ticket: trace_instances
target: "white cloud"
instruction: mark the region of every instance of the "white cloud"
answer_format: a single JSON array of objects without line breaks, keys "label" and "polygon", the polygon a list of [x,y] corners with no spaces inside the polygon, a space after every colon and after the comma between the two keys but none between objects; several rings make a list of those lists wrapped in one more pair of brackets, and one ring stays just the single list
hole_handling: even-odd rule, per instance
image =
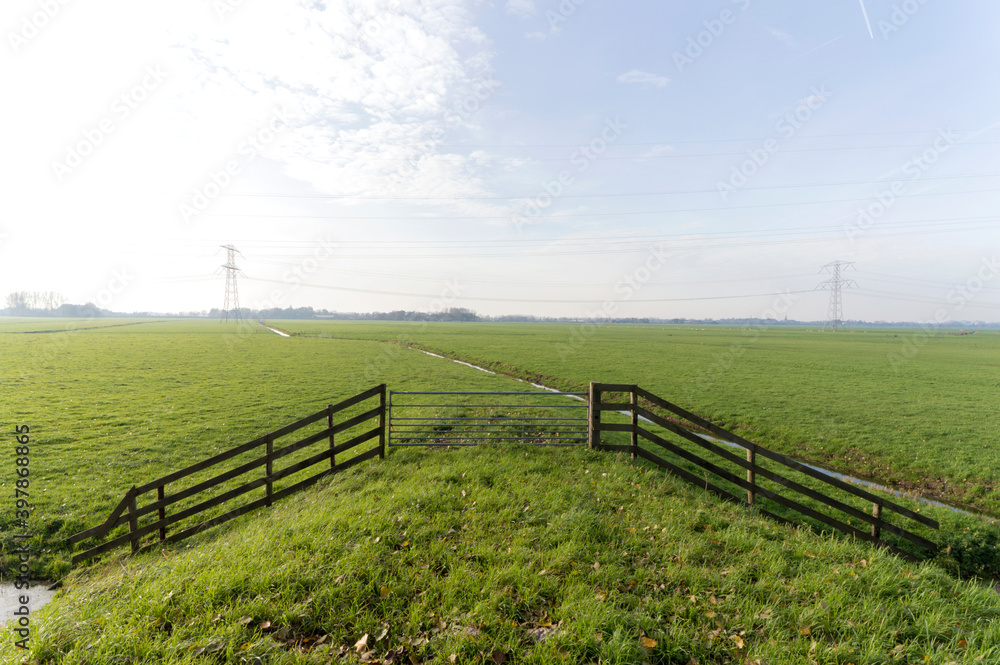
[{"label": "white cloud", "polygon": [[529,32],[524,34],[525,39],[532,41],[541,41],[545,40],[547,36],[544,32],[537,31],[535,32]]},{"label": "white cloud", "polygon": [[265,155],[285,165],[288,174],[330,194],[363,193],[370,196],[400,196],[431,192],[438,196],[472,196],[485,192],[481,172],[490,161],[463,153],[442,154],[441,147],[453,132],[477,127],[479,116],[500,84],[490,77],[490,45],[461,0],[412,0],[391,10],[380,10],[367,0],[348,0],[321,10],[302,6],[292,9],[268,5],[255,6],[256,19],[269,26],[270,42],[264,47],[250,29],[221,40],[202,40],[190,46],[195,59],[203,63],[206,78],[255,99],[267,100],[289,118],[284,130]]},{"label": "white cloud", "polygon": [[795,42],[794,38],[787,32],[774,28],[767,27],[767,30],[775,39],[789,46],[794,46]]},{"label": "white cloud", "polygon": [[507,0],[505,7],[507,12],[521,18],[528,18],[536,13],[536,8],[533,0]]},{"label": "white cloud", "polygon": [[635,69],[620,75],[617,79],[620,83],[649,85],[660,88],[666,86],[670,80],[669,78]]}]

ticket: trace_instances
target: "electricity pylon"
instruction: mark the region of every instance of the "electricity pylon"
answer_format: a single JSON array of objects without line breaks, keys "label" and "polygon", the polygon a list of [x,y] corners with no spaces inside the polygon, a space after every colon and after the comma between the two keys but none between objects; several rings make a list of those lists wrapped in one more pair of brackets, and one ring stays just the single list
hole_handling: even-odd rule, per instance
[{"label": "electricity pylon", "polygon": [[835,261],[822,267],[821,272],[827,272],[833,274],[830,279],[821,283],[817,288],[831,291],[828,313],[828,325],[835,333],[841,324],[843,318],[842,295],[841,288],[854,288],[858,286],[852,279],[846,279],[841,276],[844,269],[854,269],[854,262]]},{"label": "electricity pylon", "polygon": [[226,281],[224,305],[220,322],[224,320],[227,321],[232,317],[235,321],[242,322],[242,317],[239,304],[237,277],[242,273],[236,264],[236,254],[243,255],[232,245],[223,245],[222,248],[227,250],[227,261],[220,267],[226,272]]}]

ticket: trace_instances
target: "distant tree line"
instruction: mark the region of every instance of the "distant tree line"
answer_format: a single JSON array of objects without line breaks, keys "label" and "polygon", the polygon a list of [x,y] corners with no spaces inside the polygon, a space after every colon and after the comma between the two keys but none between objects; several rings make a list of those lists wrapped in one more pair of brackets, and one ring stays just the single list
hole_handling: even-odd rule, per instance
[{"label": "distant tree line", "polygon": [[17,291],[6,295],[6,309],[17,314],[30,314],[34,312],[46,312],[56,310],[66,302],[66,297],[56,292],[50,291],[46,292],[32,291]]},{"label": "distant tree line", "polygon": [[7,295],[5,299],[5,308],[0,309],[0,315],[15,316],[41,316],[75,318],[92,318],[113,315],[111,311],[100,308],[95,303],[77,304],[66,303],[67,298],[58,292],[18,291]]}]

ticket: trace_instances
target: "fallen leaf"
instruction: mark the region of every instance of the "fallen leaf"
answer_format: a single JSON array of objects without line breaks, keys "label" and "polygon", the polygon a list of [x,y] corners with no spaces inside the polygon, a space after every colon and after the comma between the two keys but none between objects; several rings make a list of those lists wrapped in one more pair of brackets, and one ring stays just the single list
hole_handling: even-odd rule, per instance
[{"label": "fallen leaf", "polygon": [[386,636],[388,632],[388,628],[387,627],[383,627],[383,628],[379,635],[376,639],[377,642],[383,640]]},{"label": "fallen leaf", "polygon": [[221,613],[215,613],[212,619],[212,623],[216,623],[222,619],[222,617]]},{"label": "fallen leaf", "polygon": [[810,635],[811,631],[810,627],[807,626],[799,629],[799,631],[801,635],[806,636]]},{"label": "fallen leaf", "polygon": [[652,639],[648,637],[641,637],[640,641],[643,647],[647,649],[654,649],[657,645],[657,641]]},{"label": "fallen leaf", "polygon": [[453,664],[457,662],[457,655],[453,653],[449,656],[449,662],[453,663]]},{"label": "fallen leaf", "polygon": [[245,616],[240,619],[239,624],[242,625],[246,625],[252,622],[253,618],[249,616]]},{"label": "fallen leaf", "polygon": [[735,645],[737,649],[743,650],[745,646],[745,641],[739,636],[733,635],[731,638]]},{"label": "fallen leaf", "polygon": [[370,636],[366,633],[363,637],[356,642],[354,646],[357,652],[359,653],[366,650],[369,637]]},{"label": "fallen leaf", "polygon": [[266,631],[271,628],[271,622],[266,620],[262,622],[259,625],[260,630],[265,631]]},{"label": "fallen leaf", "polygon": [[964,639],[963,639],[958,642],[958,648],[964,649],[968,647],[968,642]]},{"label": "fallen leaf", "polygon": [[497,665],[501,665],[507,662],[508,657],[505,653],[495,649],[492,653],[492,659],[494,663],[497,663]]},{"label": "fallen leaf", "polygon": [[391,594],[391,590],[386,586],[382,586],[380,589],[380,597],[383,599],[387,598]]}]

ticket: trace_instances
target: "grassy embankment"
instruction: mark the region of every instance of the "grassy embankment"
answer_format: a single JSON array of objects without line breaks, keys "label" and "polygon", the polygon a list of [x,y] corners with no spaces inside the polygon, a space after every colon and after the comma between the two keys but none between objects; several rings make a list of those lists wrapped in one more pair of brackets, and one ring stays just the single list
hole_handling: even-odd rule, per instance
[{"label": "grassy embankment", "polygon": [[[357,662],[715,663],[826,664],[999,662],[1000,658],[1000,596],[972,582],[957,582],[933,564],[914,565],[844,539],[827,539],[774,524],[637,465],[583,449],[487,448],[455,451],[395,450],[386,461],[365,464],[278,506],[199,537],[176,550],[113,561],[73,575],[61,596],[33,617],[32,659],[39,663],[217,662],[326,663],[332,657]],[[0,659],[17,662],[10,633],[1,633]]]}]

